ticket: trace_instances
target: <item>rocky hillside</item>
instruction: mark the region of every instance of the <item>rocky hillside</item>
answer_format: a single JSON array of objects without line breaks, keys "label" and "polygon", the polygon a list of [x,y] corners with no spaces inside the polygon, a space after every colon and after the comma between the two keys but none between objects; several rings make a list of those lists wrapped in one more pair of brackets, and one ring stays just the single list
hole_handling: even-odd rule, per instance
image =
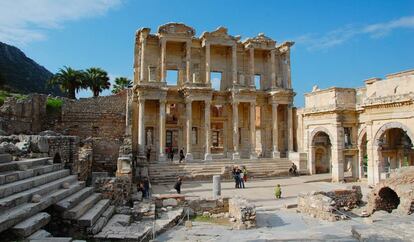
[{"label": "rocky hillside", "polygon": [[7,89],[14,92],[25,93],[33,93],[33,92],[50,94],[59,95],[59,96],[63,95],[59,88],[55,87],[52,88],[47,86],[47,81],[53,74],[45,68],[26,56],[21,50],[13,46],[0,42],[0,85]]}]

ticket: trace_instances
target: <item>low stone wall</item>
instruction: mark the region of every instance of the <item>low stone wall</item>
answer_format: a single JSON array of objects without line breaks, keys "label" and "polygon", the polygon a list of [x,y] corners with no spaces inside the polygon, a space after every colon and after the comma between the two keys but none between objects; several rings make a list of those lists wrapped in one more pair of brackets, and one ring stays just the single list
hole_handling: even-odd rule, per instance
[{"label": "low stone wall", "polygon": [[132,189],[132,184],[130,180],[124,177],[99,177],[95,179],[94,185],[96,189],[96,192],[102,193],[104,198],[111,199],[112,204],[119,205],[125,205],[129,201],[130,201]]},{"label": "low stone wall", "polygon": [[206,212],[213,214],[225,213],[229,211],[229,199],[227,198],[215,199],[201,198],[203,199],[197,199],[188,201],[188,206],[193,210],[195,214],[199,215],[203,215]]},{"label": "low stone wall", "polygon": [[247,201],[246,199],[238,198],[231,198],[229,201],[229,207],[228,211],[230,217],[235,219],[235,223],[236,223],[234,227],[237,229],[247,229],[251,228],[256,227],[256,213],[255,206]]}]

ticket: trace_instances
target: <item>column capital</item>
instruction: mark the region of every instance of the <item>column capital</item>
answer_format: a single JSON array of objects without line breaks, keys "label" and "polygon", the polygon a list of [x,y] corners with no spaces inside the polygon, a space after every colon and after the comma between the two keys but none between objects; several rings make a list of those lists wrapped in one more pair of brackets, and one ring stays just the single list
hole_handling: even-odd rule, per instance
[{"label": "column capital", "polygon": [[159,99],[160,104],[166,104],[167,100],[166,102],[166,99]]},{"label": "column capital", "polygon": [[145,100],[145,97],[141,96],[138,96],[137,99],[138,102],[145,102],[146,98]]},{"label": "column capital", "polygon": [[193,102],[192,98],[186,97],[185,100],[186,105],[187,104],[191,104]]},{"label": "column capital", "polygon": [[159,40],[162,47],[164,45],[165,46],[167,42],[167,39],[162,37],[161,36]]}]

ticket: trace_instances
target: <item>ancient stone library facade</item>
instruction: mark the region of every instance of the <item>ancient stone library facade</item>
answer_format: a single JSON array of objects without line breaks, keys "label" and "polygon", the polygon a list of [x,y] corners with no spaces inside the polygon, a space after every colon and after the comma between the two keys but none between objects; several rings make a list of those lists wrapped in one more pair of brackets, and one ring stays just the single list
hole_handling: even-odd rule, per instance
[{"label": "ancient stone library facade", "polygon": [[162,161],[166,159],[166,151],[172,149],[176,151],[183,147],[187,161],[198,160],[210,160],[214,158],[227,158],[236,159],[245,158],[256,159],[260,157],[278,157],[294,150],[294,132],[292,104],[294,93],[291,87],[290,68],[290,48],[294,42],[287,42],[277,45],[275,41],[262,34],[240,42],[240,36],[230,36],[226,28],[221,27],[211,32],[205,32],[196,38],[194,29],[183,24],[171,23],[159,27],[157,33],[152,34],[148,28],[141,28],[136,34],[134,72],[133,102],[130,106],[132,115],[128,122],[132,129],[133,148],[143,155],[150,146],[155,160]]}]

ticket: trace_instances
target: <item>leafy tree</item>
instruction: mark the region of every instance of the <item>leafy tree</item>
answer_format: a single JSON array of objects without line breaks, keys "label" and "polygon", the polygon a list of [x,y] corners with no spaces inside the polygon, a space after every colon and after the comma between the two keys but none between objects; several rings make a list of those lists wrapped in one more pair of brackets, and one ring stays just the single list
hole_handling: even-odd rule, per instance
[{"label": "leafy tree", "polygon": [[95,67],[87,69],[84,73],[84,79],[83,79],[86,86],[92,90],[94,98],[95,97],[97,97],[103,90],[108,89],[110,88],[110,84],[108,75],[106,71],[100,68],[93,68]]},{"label": "leafy tree", "polygon": [[120,92],[125,89],[132,87],[132,81],[129,79],[125,77],[117,77],[115,80],[115,85],[113,87],[112,93],[115,94],[119,93]]},{"label": "leafy tree", "polygon": [[58,71],[48,82],[49,85],[59,85],[59,86],[62,91],[67,93],[68,98],[75,99],[76,99],[76,92],[82,88],[84,88],[84,85],[82,81],[84,75],[82,71],[78,70],[76,70],[70,67],[65,66]]}]

